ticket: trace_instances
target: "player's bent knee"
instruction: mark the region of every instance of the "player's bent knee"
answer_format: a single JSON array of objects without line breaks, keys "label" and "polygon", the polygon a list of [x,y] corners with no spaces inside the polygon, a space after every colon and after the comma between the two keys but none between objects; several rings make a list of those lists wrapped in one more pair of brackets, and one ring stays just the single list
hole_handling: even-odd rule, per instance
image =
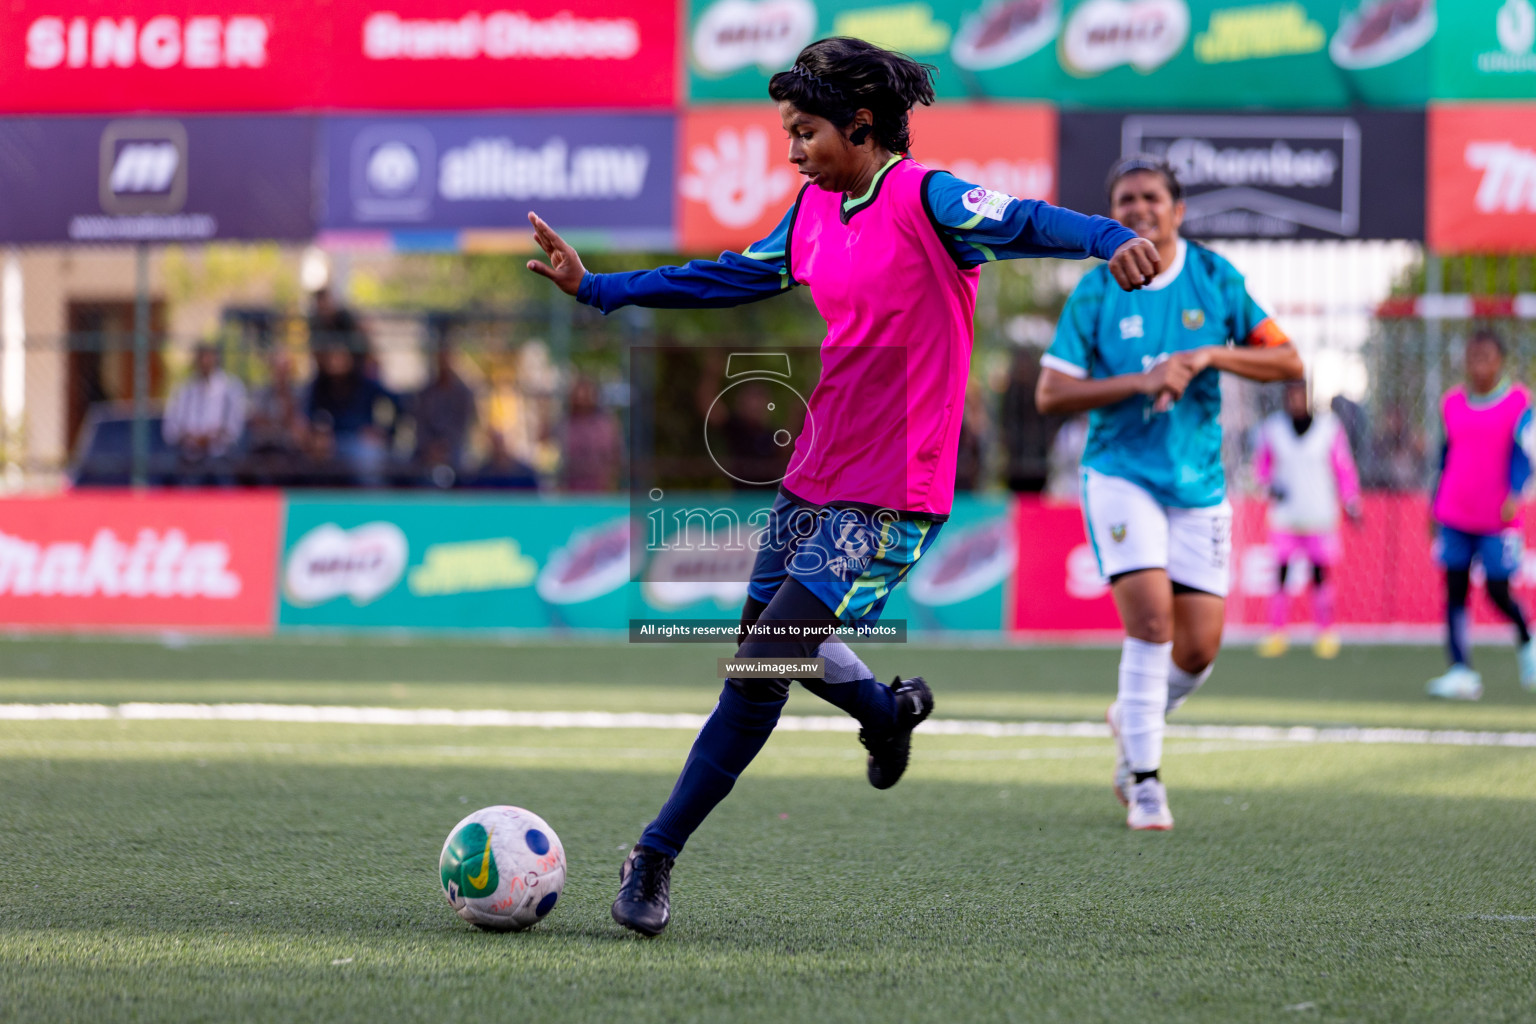
[{"label": "player's bent knee", "polygon": [[1215,646],[1210,647],[1200,646],[1186,651],[1181,651],[1176,648],[1172,659],[1174,664],[1183,671],[1192,675],[1198,675],[1203,672],[1214,663],[1219,647]]},{"label": "player's bent knee", "polygon": [[1151,643],[1167,643],[1173,639],[1171,616],[1159,611],[1127,616],[1125,626],[1127,634],[1133,638]]},{"label": "player's bent knee", "polygon": [[753,703],[776,703],[786,700],[791,684],[790,679],[772,679],[756,678],[738,679],[733,677],[727,680],[727,685],[744,699]]}]

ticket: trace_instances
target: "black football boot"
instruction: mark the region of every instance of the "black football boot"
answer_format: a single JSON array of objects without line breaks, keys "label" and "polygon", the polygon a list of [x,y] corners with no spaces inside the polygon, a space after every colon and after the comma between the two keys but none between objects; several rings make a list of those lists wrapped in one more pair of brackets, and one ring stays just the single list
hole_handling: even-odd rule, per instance
[{"label": "black football boot", "polygon": [[908,765],[912,731],[932,713],[934,702],[932,694],[922,676],[904,680],[899,678],[891,684],[897,707],[896,722],[889,730],[875,730],[867,727],[860,730],[860,741],[868,751],[867,772],[870,783],[877,789],[889,789],[898,782]]},{"label": "black football boot", "polygon": [[670,919],[669,889],[674,857],[635,845],[621,867],[620,876],[621,886],[611,911],[614,920],[625,927],[647,936],[656,936],[664,930]]}]

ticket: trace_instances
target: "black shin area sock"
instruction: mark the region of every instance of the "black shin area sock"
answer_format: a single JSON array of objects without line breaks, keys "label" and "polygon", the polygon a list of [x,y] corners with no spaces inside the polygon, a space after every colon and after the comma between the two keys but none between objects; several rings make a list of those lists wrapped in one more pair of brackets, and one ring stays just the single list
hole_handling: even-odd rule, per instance
[{"label": "black shin area sock", "polygon": [[1509,580],[1486,580],[1485,589],[1490,599],[1498,608],[1516,627],[1519,644],[1522,646],[1529,642],[1531,635],[1525,617],[1510,591]]}]

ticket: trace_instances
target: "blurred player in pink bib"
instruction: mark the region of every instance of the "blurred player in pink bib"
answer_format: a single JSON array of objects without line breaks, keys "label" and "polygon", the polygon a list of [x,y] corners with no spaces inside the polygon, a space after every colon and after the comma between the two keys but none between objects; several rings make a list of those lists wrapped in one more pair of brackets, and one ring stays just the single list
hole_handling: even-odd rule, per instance
[{"label": "blurred player in pink bib", "polygon": [[1440,478],[1434,492],[1432,512],[1436,559],[1446,573],[1448,671],[1428,683],[1427,692],[1436,698],[1478,700],[1483,690],[1481,675],[1472,668],[1466,605],[1474,559],[1482,565],[1488,597],[1515,626],[1519,642],[1518,663],[1520,682],[1528,690],[1536,690],[1536,652],[1524,615],[1510,592],[1510,579],[1519,568],[1523,552],[1520,515],[1520,493],[1531,475],[1532,412],[1529,391],[1504,376],[1505,346],[1497,334],[1480,329],[1468,339],[1465,349],[1466,384],[1452,388],[1442,399],[1443,441]]},{"label": "blurred player in pink bib", "polygon": [[1334,588],[1330,574],[1341,553],[1338,531],[1340,504],[1354,522],[1360,518],[1360,488],[1357,472],[1343,425],[1329,412],[1312,413],[1305,380],[1285,384],[1283,409],[1268,417],[1260,426],[1255,476],[1272,498],[1268,515],[1270,543],[1278,566],[1278,585],[1270,606],[1271,633],[1257,646],[1260,657],[1277,657],[1289,647],[1286,631],[1289,607],[1287,588],[1289,566],[1298,553],[1305,556],[1312,570],[1314,620],[1319,631],[1313,648],[1318,658],[1336,658],[1341,642],[1333,628]]}]

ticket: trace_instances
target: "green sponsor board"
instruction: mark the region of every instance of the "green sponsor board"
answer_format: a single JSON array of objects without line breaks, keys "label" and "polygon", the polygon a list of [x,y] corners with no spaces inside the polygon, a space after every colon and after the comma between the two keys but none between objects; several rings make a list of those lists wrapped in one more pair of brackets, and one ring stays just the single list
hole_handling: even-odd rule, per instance
[{"label": "green sponsor board", "polygon": [[1453,13],[1442,6],[1442,23],[1433,49],[1435,98],[1452,99],[1536,99],[1536,4],[1531,0],[1455,0]]},{"label": "green sponsor board", "polygon": [[606,502],[463,497],[293,497],[289,498],[280,590],[279,627],[442,629],[603,628],[622,626],[627,615],[628,507],[622,500]]},{"label": "green sponsor board", "polygon": [[690,20],[686,41],[691,97],[695,100],[766,99],[770,75],[791,66],[800,48],[819,37],[848,34],[896,49],[940,69],[936,84],[940,97],[957,98],[990,96],[1049,97],[1057,71],[1052,49],[1059,15],[1053,12],[1031,28],[1016,32],[1004,55],[977,47],[969,34],[966,16],[981,5],[973,0],[936,0],[932,2],[871,3],[866,0],[690,0]]},{"label": "green sponsor board", "polygon": [[[1035,99],[1090,106],[1327,108],[1354,104],[1417,105],[1429,99],[1432,43],[1437,25],[1435,0],[927,0],[879,3],[866,0],[692,0],[686,41],[690,96],[694,101],[766,99],[770,74],[789,67],[801,46],[825,35],[853,35],[903,52],[938,67],[937,94],[946,99]],[[1440,20],[1465,18],[1458,5],[1441,3]]]},{"label": "green sponsor board", "polygon": [[[719,523],[677,518],[679,509],[729,510],[751,535],[751,512],[764,509],[770,495],[732,501],[704,495],[697,502],[677,501],[633,518],[625,499],[585,500],[459,497],[293,496],[289,498],[280,579],[279,628],[458,630],[626,630],[631,619],[735,619],[740,614],[755,553],[747,546],[677,542],[683,532],[708,529],[723,537]],[[883,618],[907,620],[910,630],[996,630],[1002,628],[1005,585],[1016,560],[1006,498],[983,500],[960,496],[939,540],[892,596]],[[632,579],[630,537],[644,537],[647,552],[637,581]]]}]

